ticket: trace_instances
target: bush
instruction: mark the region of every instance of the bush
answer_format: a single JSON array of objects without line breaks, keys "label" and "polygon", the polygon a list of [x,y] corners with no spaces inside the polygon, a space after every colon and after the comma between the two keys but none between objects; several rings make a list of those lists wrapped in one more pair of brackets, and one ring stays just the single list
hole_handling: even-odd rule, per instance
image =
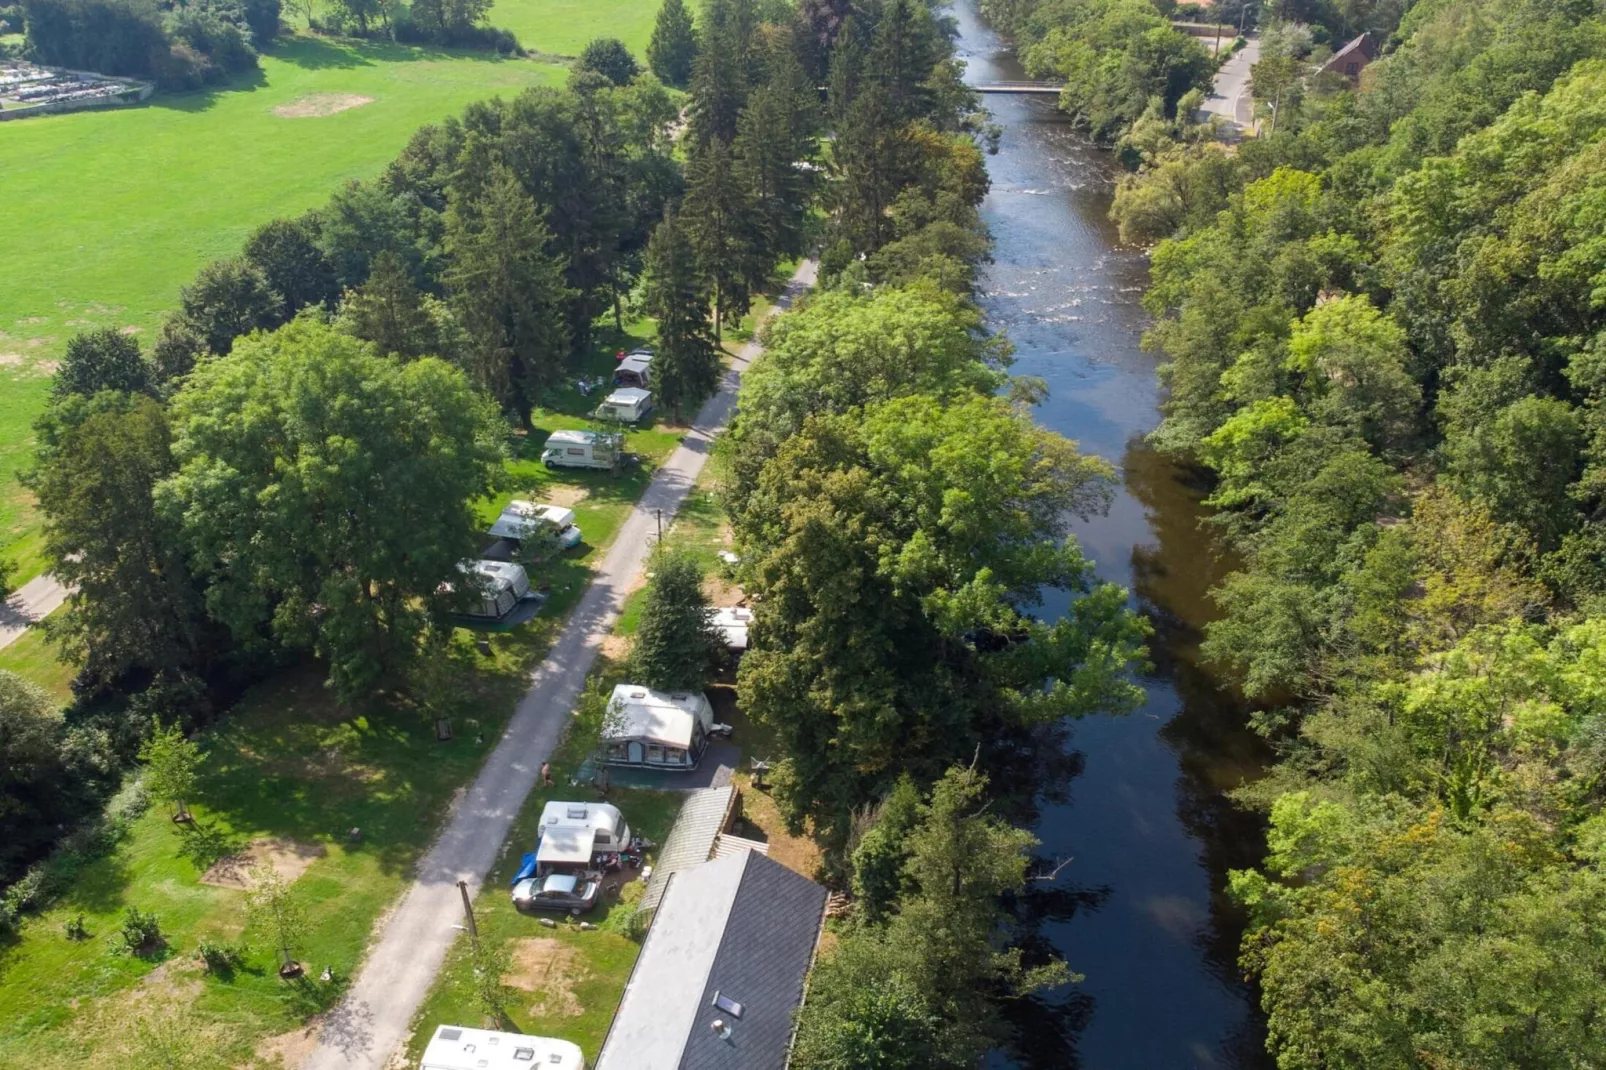
[{"label": "bush", "polygon": [[23,33],[24,28],[23,14],[19,6],[0,6],[0,35]]},{"label": "bush", "polygon": [[226,978],[243,963],[244,950],[240,947],[219,942],[203,937],[197,946],[197,955],[213,975]]},{"label": "bush", "polygon": [[85,922],[85,916],[81,913],[64,924],[64,934],[68,940],[76,942],[88,939],[89,935]]},{"label": "bush", "polygon": [[129,906],[127,910],[119,934],[122,944],[113,950],[136,955],[148,952],[160,946],[163,939],[158,918],[154,913],[140,911],[137,907]]},{"label": "bush", "polygon": [[450,27],[445,30],[424,26],[405,18],[394,23],[393,37],[398,43],[421,45],[436,45],[492,52],[505,56],[524,55],[523,50],[515,34],[510,30],[489,26]]}]

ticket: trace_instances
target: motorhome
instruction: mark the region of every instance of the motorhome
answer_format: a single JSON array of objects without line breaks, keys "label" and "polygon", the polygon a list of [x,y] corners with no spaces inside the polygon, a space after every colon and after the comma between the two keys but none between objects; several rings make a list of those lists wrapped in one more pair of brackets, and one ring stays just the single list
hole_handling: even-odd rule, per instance
[{"label": "motorhome", "polygon": [[580,1070],[586,1070],[582,1049],[570,1042],[552,1038],[499,1032],[467,1027],[443,1025],[438,1027],[425,1050],[420,1065],[420,1070]]},{"label": "motorhome", "polygon": [[571,509],[559,506],[515,500],[510,502],[489,530],[491,536],[516,542],[521,542],[538,534],[548,524],[562,547],[566,549],[574,547],[582,541],[583,535],[575,523],[575,512]]},{"label": "motorhome", "polygon": [[630,684],[615,686],[610,703],[610,713],[601,735],[603,760],[608,764],[683,771],[696,768],[706,747],[714,723],[712,706],[704,694],[689,692],[661,692]]},{"label": "motorhome", "polygon": [[635,424],[645,419],[653,411],[653,396],[651,391],[635,387],[620,387],[612,392],[599,406],[594,415],[599,419]]},{"label": "motorhome", "polygon": [[605,432],[577,430],[559,430],[551,433],[545,444],[541,459],[548,468],[561,467],[611,469],[617,465],[621,457],[620,436]]}]

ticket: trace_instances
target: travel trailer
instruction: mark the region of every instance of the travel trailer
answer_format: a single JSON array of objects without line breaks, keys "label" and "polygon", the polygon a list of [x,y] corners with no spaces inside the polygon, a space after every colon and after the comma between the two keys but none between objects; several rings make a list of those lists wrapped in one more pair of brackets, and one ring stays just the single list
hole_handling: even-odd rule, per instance
[{"label": "travel trailer", "polygon": [[661,692],[634,685],[620,684],[612,692],[609,717],[601,735],[603,758],[608,764],[682,771],[694,769],[700,760],[714,726],[712,706],[703,694],[684,692]]},{"label": "travel trailer", "polygon": [[644,389],[633,387],[622,387],[613,391],[599,406],[594,415],[599,419],[635,424],[646,418],[653,410],[652,392]]},{"label": "travel trailer", "polygon": [[616,386],[646,388],[651,386],[651,366],[652,356],[648,354],[631,354],[618,364],[613,380]]},{"label": "travel trailer", "polygon": [[464,574],[478,579],[481,592],[479,601],[454,615],[463,623],[474,625],[496,625],[512,617],[523,603],[539,598],[532,590],[525,568],[515,563],[483,559],[461,562],[458,567]]},{"label": "travel trailer", "polygon": [[603,469],[613,469],[621,458],[620,436],[604,432],[577,430],[559,430],[551,433],[545,444],[541,459],[548,468],[565,467]]},{"label": "travel trailer", "polygon": [[542,525],[549,524],[564,549],[572,548],[582,541],[582,533],[575,523],[575,515],[572,509],[553,505],[514,500],[510,502],[489,530],[489,535],[519,543],[535,534]]}]

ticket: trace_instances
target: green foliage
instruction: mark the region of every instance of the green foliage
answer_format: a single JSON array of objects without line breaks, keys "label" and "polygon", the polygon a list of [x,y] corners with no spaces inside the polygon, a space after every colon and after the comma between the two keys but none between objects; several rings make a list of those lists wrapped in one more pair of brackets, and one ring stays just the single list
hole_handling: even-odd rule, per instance
[{"label": "green foliage", "polygon": [[678,87],[686,87],[691,77],[697,51],[697,44],[692,15],[682,0],[663,0],[659,8],[651,39],[646,52],[650,69],[664,83]]},{"label": "green foliage", "polygon": [[140,749],[139,758],[144,764],[143,780],[147,791],[156,799],[173,804],[177,816],[188,816],[187,803],[197,789],[202,758],[199,747],[188,737],[177,723],[164,727],[158,720]]},{"label": "green foliage", "polygon": [[22,0],[29,52],[41,62],[70,68],[149,79],[168,89],[191,89],[218,82],[256,66],[256,53],[251,44],[268,45],[277,31],[279,5],[271,0],[243,3],[179,3],[166,8],[133,0]]},{"label": "green foliage", "polygon": [[275,950],[281,967],[289,967],[295,960],[295,953],[305,948],[309,925],[305,904],[293,889],[271,865],[264,865],[252,870],[251,887],[246,896],[246,912],[249,926],[262,935]]},{"label": "green foliage", "polygon": [[712,285],[716,337],[723,325],[738,323],[750,308],[755,288],[754,279],[767,261],[756,240],[754,195],[745,175],[734,164],[728,142],[713,139],[689,159],[690,183],[681,215],[702,274]]},{"label": "green foliage", "polygon": [[282,300],[282,314],[289,319],[308,306],[326,306],[332,304],[338,293],[333,268],[317,243],[319,235],[317,225],[306,216],[296,220],[282,219],[273,220],[256,229],[247,240],[242,251],[244,258],[261,271],[268,285]]},{"label": "green foliage", "polygon": [[52,397],[58,399],[70,394],[90,397],[102,391],[138,393],[149,389],[149,371],[136,339],[128,335],[108,328],[79,333],[72,338],[52,384]]},{"label": "green foliage", "polygon": [[347,332],[360,339],[373,343],[379,352],[405,360],[431,355],[448,356],[441,320],[444,310],[416,288],[402,259],[388,250],[375,258],[368,282],[348,292],[341,308],[340,324]]},{"label": "green foliage", "polygon": [[971,1067],[1000,1035],[1002,1024],[993,992],[1017,998],[1073,979],[1059,960],[1034,968],[1024,967],[1019,950],[998,950],[1008,922],[999,897],[1024,890],[1034,837],[985,812],[986,778],[973,769],[955,765],[940,778],[910,824],[906,799],[881,816],[902,825],[905,887],[885,920],[864,919],[851,926],[813,971],[808,1001],[800,1016],[795,1064],[806,1069],[868,1067]]},{"label": "green foliage", "polygon": [[[743,660],[738,683],[744,708],[777,732],[787,754],[789,784],[781,799],[795,821],[810,815],[829,842],[842,843],[852,810],[885,791],[904,770],[926,778],[973,747],[991,723],[1028,724],[1130,705],[1137,693],[1123,673],[1140,652],[1144,628],[1124,609],[1122,591],[1096,582],[1064,519],[1103,508],[1111,470],[997,399],[977,397],[947,403],[917,394],[853,412],[812,418],[764,466],[752,495],[733,515],[745,559],[742,578],[757,613],[752,647]],[[1046,586],[1079,593],[1070,615],[1051,624],[1027,616]]]},{"label": "green foliage", "polygon": [[1028,70],[1038,77],[1056,76],[1065,80],[1060,106],[1099,139],[1114,140],[1149,107],[1151,99],[1158,100],[1165,116],[1175,115],[1177,102],[1192,89],[1207,89],[1215,68],[1210,55],[1198,40],[1173,28],[1147,0],[1062,0],[1037,5],[1027,19],[1013,18]]},{"label": "green foliage", "polygon": [[506,1021],[510,994],[501,980],[511,969],[511,957],[504,945],[485,943],[476,940],[473,945],[473,964],[472,969],[475,993],[481,1010],[487,1017],[500,1024]]},{"label": "green foliage", "polygon": [[196,667],[214,647],[199,588],[182,548],[175,522],[159,513],[154,500],[155,486],[174,472],[167,413],[150,398],[102,395],[93,400],[59,403],[41,424],[41,443],[37,466],[29,482],[46,517],[45,548],[55,575],[74,590],[64,612],[53,615],[46,625],[53,640],[93,680],[109,684],[131,671],[174,672]]},{"label": "green foliage", "polygon": [[605,77],[615,86],[627,85],[642,71],[625,45],[616,38],[598,38],[589,43],[582,52],[576,64],[576,69],[595,72]]},{"label": "green foliage", "polygon": [[647,250],[643,275],[643,310],[657,322],[657,337],[652,369],[654,391],[661,403],[670,407],[678,419],[685,408],[698,405],[717,388],[722,366],[708,319],[710,289],[695,248],[679,216],[671,209],[655,230]]},{"label": "green foliage", "polygon": [[146,954],[158,948],[164,940],[159,920],[154,913],[142,911],[134,906],[128,906],[119,931],[121,943],[116,950],[130,954]]},{"label": "green foliage", "polygon": [[651,573],[630,658],[630,676],[634,682],[657,690],[703,692],[711,682],[715,666],[724,653],[723,639],[710,620],[711,607],[702,589],[703,568],[693,556],[665,546],[658,549],[651,560]]},{"label": "green foliage", "polygon": [[489,492],[502,455],[497,419],[460,372],[432,359],[397,365],[318,321],[303,317],[286,328],[240,345],[235,354],[199,368],[173,402],[176,472],[158,487],[158,503],[179,522],[192,559],[207,581],[207,608],[241,639],[270,633],[281,645],[314,648],[327,660],[331,682],[344,697],[366,694],[413,659],[441,584],[456,576],[456,562],[473,555],[478,527],[470,505]]},{"label": "green foliage", "polygon": [[921,800],[919,790],[909,777],[900,779],[884,799],[862,819],[867,826],[852,851],[853,891],[859,908],[868,921],[877,921],[894,908],[906,889],[905,868],[909,858],[909,837],[919,820]]},{"label": "green foliage", "polygon": [[204,342],[207,349],[214,355],[227,355],[237,338],[256,330],[270,328],[279,324],[284,302],[271,288],[263,271],[253,263],[242,258],[215,261],[202,269],[193,283],[181,290],[181,305],[184,325]]}]

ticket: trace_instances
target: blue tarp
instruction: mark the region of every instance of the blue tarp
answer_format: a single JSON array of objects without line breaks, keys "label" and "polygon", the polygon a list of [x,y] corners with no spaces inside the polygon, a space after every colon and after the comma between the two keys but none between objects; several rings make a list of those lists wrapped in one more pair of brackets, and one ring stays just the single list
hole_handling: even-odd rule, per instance
[{"label": "blue tarp", "polygon": [[533,853],[526,853],[521,860],[521,866],[509,884],[515,885],[520,881],[534,876],[537,868],[537,856]]}]

